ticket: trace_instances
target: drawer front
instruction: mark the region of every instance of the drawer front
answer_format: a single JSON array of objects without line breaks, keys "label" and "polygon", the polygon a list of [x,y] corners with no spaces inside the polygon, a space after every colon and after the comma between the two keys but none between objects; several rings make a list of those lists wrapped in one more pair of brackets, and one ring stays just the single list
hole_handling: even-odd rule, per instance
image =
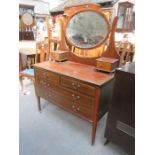
[{"label": "drawer front", "polygon": [[65,98],[70,101],[77,104],[78,105],[79,105],[86,109],[91,110],[93,108],[94,98],[80,93],[76,91],[60,87],[55,87],[51,88],[56,92],[59,92],[63,98]]},{"label": "drawer front", "polygon": [[54,87],[53,89],[44,88],[36,86],[36,91],[37,95],[49,101],[53,102],[58,105],[64,108],[65,109],[70,111],[76,115],[83,117],[88,120],[92,120],[92,114],[93,110],[92,101],[93,101],[92,99],[90,103],[90,101],[86,99],[86,102],[82,103],[76,101],[76,103],[74,100],[71,93],[59,88]]},{"label": "drawer front", "polygon": [[84,107],[79,105],[79,104],[74,103],[72,106],[72,111],[76,114],[81,116],[90,120],[92,120],[93,113],[93,109],[88,109]]},{"label": "drawer front", "polygon": [[36,84],[38,84],[44,87],[51,87],[53,85],[59,85],[59,75],[55,74],[56,73],[49,72],[45,70],[35,69],[35,74]]},{"label": "drawer front", "polygon": [[112,68],[111,64],[107,62],[97,61],[97,68],[101,70],[110,71],[112,70]]},{"label": "drawer front", "polygon": [[68,77],[61,76],[61,78],[60,82],[62,86],[67,87],[80,92],[91,96],[95,96],[95,87],[89,85],[78,81],[79,80],[75,80],[71,78],[66,78]]}]

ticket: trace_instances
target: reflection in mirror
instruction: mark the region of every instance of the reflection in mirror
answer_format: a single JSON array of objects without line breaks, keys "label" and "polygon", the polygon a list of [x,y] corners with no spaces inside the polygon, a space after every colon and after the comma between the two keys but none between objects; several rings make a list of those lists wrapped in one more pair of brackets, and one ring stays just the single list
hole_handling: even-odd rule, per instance
[{"label": "reflection in mirror", "polygon": [[86,49],[95,47],[96,46],[103,42],[107,35],[109,31],[108,23],[102,15],[94,11],[83,11],[85,12],[81,12],[73,16],[68,23],[67,27],[66,32],[67,37],[72,44],[77,47],[80,48]]}]

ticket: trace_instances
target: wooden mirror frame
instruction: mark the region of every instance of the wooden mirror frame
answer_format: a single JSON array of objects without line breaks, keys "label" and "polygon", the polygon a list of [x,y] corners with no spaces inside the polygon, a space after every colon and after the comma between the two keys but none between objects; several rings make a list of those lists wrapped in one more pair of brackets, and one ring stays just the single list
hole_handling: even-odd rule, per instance
[{"label": "wooden mirror frame", "polygon": [[[90,65],[96,66],[96,59],[100,57],[104,57],[115,58],[119,59],[120,57],[115,48],[114,37],[115,39],[115,33],[118,17],[115,17],[112,23],[112,27],[111,25],[110,28],[107,38],[107,41],[109,38],[109,44],[107,50],[104,52],[103,52],[101,56],[93,57],[82,57],[75,54],[71,51],[69,52],[69,56],[68,60],[76,62],[85,64]],[[77,13],[78,13],[84,10],[84,11],[89,10],[100,12],[103,14],[99,4],[93,3],[82,3],[84,4],[73,6],[67,7],[64,9],[63,20],[64,29],[63,29],[65,36],[63,37],[66,37],[66,30],[67,24],[71,17]],[[71,45],[75,46],[72,44],[71,44]],[[104,14],[103,16],[105,16]]]},{"label": "wooden mirror frame", "polygon": [[[64,15],[66,20],[65,23],[64,27],[65,33],[66,38],[71,45],[76,47],[77,48],[85,50],[93,49],[98,47],[107,40],[110,32],[110,25],[107,18],[102,12],[100,7],[101,6],[95,3],[84,3],[82,4],[77,6],[67,7],[65,8]],[[102,16],[100,17],[103,17],[107,25],[108,30],[107,31],[106,35],[105,35],[104,39],[103,39],[98,43],[97,44],[92,46],[92,47],[87,48],[83,48],[78,46],[71,41],[67,34],[66,29],[67,31],[67,26],[69,22],[72,18],[73,17],[78,14],[84,12],[88,12],[86,11],[91,11],[96,13],[100,15]]]}]

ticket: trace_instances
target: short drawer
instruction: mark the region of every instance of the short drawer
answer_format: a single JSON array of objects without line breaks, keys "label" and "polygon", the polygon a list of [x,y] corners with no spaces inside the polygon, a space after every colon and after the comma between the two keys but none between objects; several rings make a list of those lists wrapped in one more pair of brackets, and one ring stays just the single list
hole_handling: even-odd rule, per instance
[{"label": "short drawer", "polygon": [[46,87],[50,87],[52,85],[58,85],[59,83],[59,75],[55,74],[56,73],[49,72],[45,70],[37,69],[35,69],[35,75],[36,83]]},{"label": "short drawer", "polygon": [[83,93],[91,96],[95,96],[95,87],[89,85],[81,82],[77,80],[70,78],[62,76],[61,75],[61,79],[60,82],[62,86],[70,88],[74,90],[76,90]]}]

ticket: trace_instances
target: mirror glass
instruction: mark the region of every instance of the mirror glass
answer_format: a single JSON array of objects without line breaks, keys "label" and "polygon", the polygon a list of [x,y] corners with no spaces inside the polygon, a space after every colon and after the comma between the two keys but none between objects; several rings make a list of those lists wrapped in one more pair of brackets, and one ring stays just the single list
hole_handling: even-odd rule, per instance
[{"label": "mirror glass", "polygon": [[85,11],[74,15],[69,21],[66,28],[66,35],[69,41],[75,46],[79,48],[86,49],[92,48],[102,43],[108,34],[109,30],[109,27],[107,21],[101,14],[94,11]]}]

